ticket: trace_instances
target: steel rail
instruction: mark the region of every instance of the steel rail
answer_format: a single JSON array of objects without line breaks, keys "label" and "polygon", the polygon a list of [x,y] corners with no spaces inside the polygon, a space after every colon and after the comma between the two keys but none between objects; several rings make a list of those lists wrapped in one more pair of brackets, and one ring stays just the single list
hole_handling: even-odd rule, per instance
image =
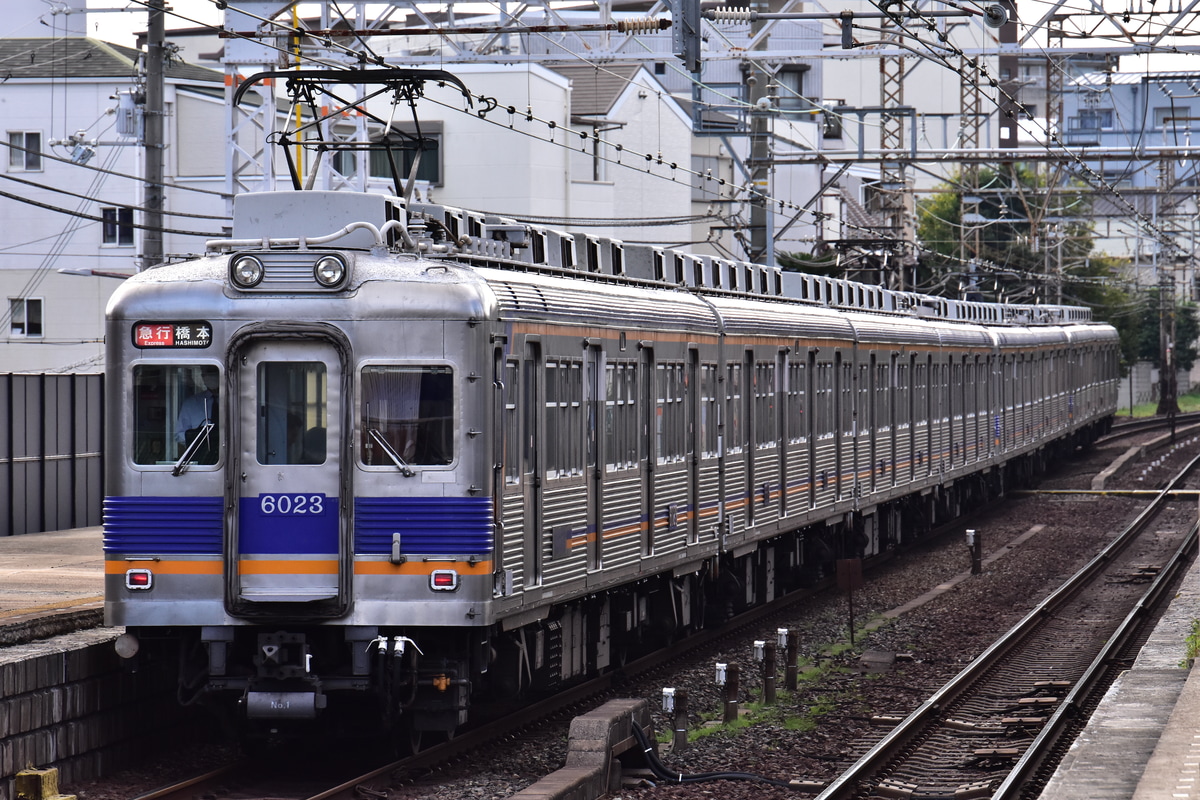
[{"label": "steel rail", "polygon": [[1186,568],[1196,553],[1200,521],[1198,521],[1167,564],[1158,574],[1142,597],[1128,614],[1080,679],[1066,696],[1009,774],[991,796],[991,800],[1016,800],[1027,788],[1028,782],[1044,765],[1071,724],[1077,720],[1090,700],[1099,692],[1105,691],[1108,685],[1105,677],[1117,659],[1118,654],[1135,638],[1175,580]]},{"label": "steel rail", "polygon": [[1042,623],[1106,568],[1111,560],[1138,536],[1166,503],[1171,493],[1200,462],[1197,455],[1113,541],[946,684],[938,690],[817,796],[816,800],[842,800],[859,792],[862,784],[866,782],[919,736],[945,707],[969,691],[969,687],[1012,651]]}]

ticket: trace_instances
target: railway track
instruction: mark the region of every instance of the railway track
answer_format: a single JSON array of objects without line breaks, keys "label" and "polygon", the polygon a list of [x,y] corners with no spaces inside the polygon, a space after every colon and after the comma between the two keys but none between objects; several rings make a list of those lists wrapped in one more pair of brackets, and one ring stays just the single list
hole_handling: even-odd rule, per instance
[{"label": "railway track", "polygon": [[[1157,429],[1169,430],[1170,421],[1165,417],[1156,416],[1146,418],[1128,419],[1114,422],[1111,431],[1096,441],[1100,444]],[[1193,425],[1200,422],[1200,412],[1189,412],[1176,415],[1175,424],[1177,428]]]},{"label": "railway track", "polygon": [[1195,553],[1197,536],[1194,505],[1182,508],[1174,496],[1200,465],[1200,457],[1190,462],[1138,517],[1104,550],[897,726],[818,796],[818,800],[853,798],[1004,798],[1035,797],[1075,726],[1103,693],[1118,671],[1132,660],[1160,602],[1170,597],[1170,589]]},{"label": "railway track", "polygon": [[[479,757],[480,752],[555,718],[571,717],[621,693],[621,687],[638,676],[670,670],[673,665],[704,657],[699,654],[760,630],[762,623],[828,587],[815,586],[811,593],[796,593],[734,619],[721,629],[700,632],[679,642],[675,646],[626,664],[619,675],[607,674],[547,700],[520,709],[411,757],[338,777],[296,781],[297,769],[270,770],[259,762],[205,777],[202,783],[194,779],[139,797],[137,800],[174,800],[215,795],[243,800],[260,798],[333,799],[383,796],[398,785],[425,779]],[[1023,760],[1022,775],[1036,773],[1038,763],[1047,760],[1031,754],[1034,740],[1060,724],[1049,719],[1059,708],[1071,709],[1062,715],[1062,723],[1069,724],[1076,709],[1088,700],[1066,696],[1076,690],[1063,684],[1057,675],[1083,671],[1065,658],[1048,669],[1018,661],[1009,669],[1018,688],[1007,691],[1006,707],[965,701],[954,714],[943,713],[954,744],[945,746],[935,760],[956,759],[962,770],[922,785],[920,775],[896,772],[894,783],[877,785],[885,789],[883,796],[896,796],[891,791],[913,791],[915,796],[933,796],[941,785],[953,786],[960,796],[992,796],[984,793],[1000,783],[1005,770]],[[1069,610],[1053,611],[1047,604],[1032,613],[1026,619],[1047,617],[1057,622],[1049,635],[1053,641],[1089,642]],[[1142,569],[1167,562],[1161,545],[1154,552],[1138,551],[1125,559],[1133,563],[1120,578],[1139,588],[1156,569]],[[951,702],[945,689],[925,704],[937,710]],[[1116,543],[1092,564],[1117,564]],[[1092,610],[1091,616],[1113,618],[1125,613],[1115,610]],[[960,794],[964,786],[979,784],[979,795]],[[1125,654],[1108,657],[1118,665],[1133,657]],[[1141,517],[1142,529],[1153,524],[1148,512]],[[859,793],[829,794],[830,797],[873,796]],[[1177,479],[1166,491],[1178,490],[1183,478]],[[1102,633],[1091,633],[1092,646]],[[948,527],[962,528],[962,518]],[[830,784],[830,791],[837,791],[837,783]]]}]

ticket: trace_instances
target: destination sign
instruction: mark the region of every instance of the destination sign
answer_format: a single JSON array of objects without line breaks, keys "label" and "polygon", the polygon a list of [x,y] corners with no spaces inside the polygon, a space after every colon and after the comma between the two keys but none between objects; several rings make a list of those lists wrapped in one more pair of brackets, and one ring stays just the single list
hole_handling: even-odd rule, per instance
[{"label": "destination sign", "polygon": [[133,344],[139,349],[159,347],[164,348],[205,348],[211,345],[212,337],[212,323],[201,321],[189,321],[185,322],[137,322],[133,328]]}]

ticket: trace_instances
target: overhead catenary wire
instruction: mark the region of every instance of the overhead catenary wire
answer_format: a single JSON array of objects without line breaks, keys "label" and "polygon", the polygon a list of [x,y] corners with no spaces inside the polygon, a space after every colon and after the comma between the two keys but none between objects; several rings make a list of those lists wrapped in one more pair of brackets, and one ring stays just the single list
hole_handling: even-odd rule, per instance
[{"label": "overhead catenary wire", "polygon": [[[876,239],[910,247],[917,251],[935,255],[944,260],[965,265],[979,265],[978,259],[964,260],[923,248],[919,242],[909,242],[882,231],[853,224],[846,220],[840,220],[841,224],[848,229],[861,231]],[[826,216],[820,212],[799,208],[793,203],[773,198],[751,186],[720,180],[720,185],[730,185],[735,196],[760,196],[770,205],[779,207],[780,211],[791,209],[796,210],[798,214],[806,214],[818,222],[824,220]],[[655,159],[653,155],[645,154],[646,161],[650,163],[651,167],[640,164],[630,164],[622,161],[620,156],[603,159],[610,163],[648,173],[657,177],[678,182],[675,173],[690,174],[702,180],[712,180],[711,176],[706,176],[676,164],[670,164],[671,175],[655,174],[652,168]],[[326,38],[320,42],[328,48],[341,51],[361,61],[381,63],[384,59],[368,56],[364,51],[355,51]],[[285,32],[305,34],[303,29],[246,12],[250,16]],[[334,68],[346,68],[345,64],[318,59],[308,56],[301,56],[312,63]],[[525,131],[517,131],[559,146],[568,146],[555,140],[552,134],[548,139]],[[181,18],[206,27],[213,27],[173,12],[169,12]],[[282,52],[287,51],[259,41],[262,46]],[[603,144],[614,148],[619,155],[622,148],[602,140]],[[491,102],[493,110],[501,105],[493,98],[484,98]],[[447,107],[463,113],[472,113],[466,109],[458,109],[443,103]],[[932,57],[944,64],[945,59],[934,52]],[[149,5],[143,0],[130,0],[141,5]],[[661,156],[657,159],[659,166],[663,163]],[[497,124],[495,120],[486,120],[493,124]],[[511,130],[518,130],[509,124]]]},{"label": "overhead catenary wire", "polygon": [[[1170,251],[1179,248],[1165,231],[1144,215],[1115,188],[1093,169],[1086,164],[1080,156],[1059,142],[1058,134],[1043,127],[1043,132],[1059,149],[1073,160],[1085,177],[1086,182],[1120,199],[1137,220],[1149,230],[1154,232],[1162,245]],[[1020,104],[988,72],[986,65],[981,64],[978,59],[967,59],[967,63],[994,89],[1013,105],[1007,111],[1011,116]],[[903,5],[932,32],[936,32],[944,44],[947,37],[936,29],[936,25],[904,0],[896,0]],[[895,17],[895,24],[912,38],[929,48],[929,44],[918,37],[905,25],[902,16],[898,13]],[[954,72],[960,71],[946,60],[944,56],[931,50],[927,57],[935,59]],[[966,54],[954,45],[949,46],[953,54],[966,59]],[[1044,144],[1045,149],[1052,154],[1056,154],[1049,144]],[[1000,108],[999,100],[989,97],[992,102]],[[881,7],[879,0],[871,0],[874,5]]]}]

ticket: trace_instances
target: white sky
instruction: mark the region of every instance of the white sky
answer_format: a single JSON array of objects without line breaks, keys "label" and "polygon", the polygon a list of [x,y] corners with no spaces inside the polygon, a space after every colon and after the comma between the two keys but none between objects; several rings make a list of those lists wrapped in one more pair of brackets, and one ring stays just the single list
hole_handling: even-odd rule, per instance
[{"label": "white sky", "polygon": [[[87,0],[89,36],[130,47],[136,46],[135,33],[147,29],[147,14],[145,6],[125,0]],[[167,0],[167,5],[171,10],[204,23],[220,25],[224,14],[209,0]],[[189,27],[194,25],[169,14],[166,21],[166,29]],[[91,13],[96,9],[127,9],[103,13]]]}]

